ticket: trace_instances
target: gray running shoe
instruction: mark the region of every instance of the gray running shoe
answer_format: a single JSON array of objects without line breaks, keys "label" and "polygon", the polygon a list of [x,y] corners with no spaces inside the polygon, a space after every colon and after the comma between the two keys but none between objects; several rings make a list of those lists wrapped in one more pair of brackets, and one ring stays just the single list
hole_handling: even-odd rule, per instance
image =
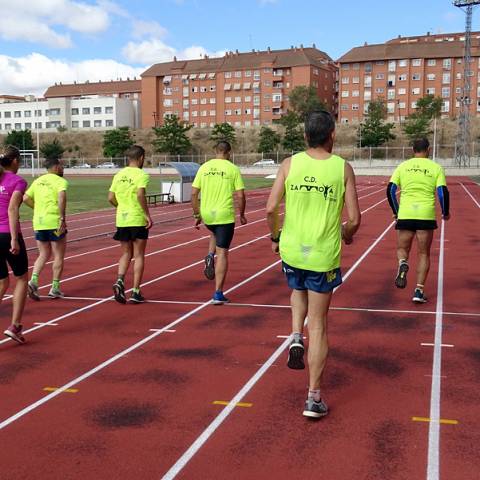
[{"label": "gray running shoe", "polygon": [[321,399],[318,403],[312,398],[307,398],[305,403],[305,407],[302,415],[311,418],[320,418],[326,416],[328,413],[328,406]]},{"label": "gray running shoe", "polygon": [[145,302],[145,298],[142,296],[140,292],[132,292],[130,299],[130,302],[135,303],[143,303]]},{"label": "gray running shoe", "polygon": [[35,284],[30,281],[28,283],[28,290],[27,290],[29,298],[36,301],[40,301],[40,297],[38,293],[38,285]]},{"label": "gray running shoe", "polygon": [[293,338],[290,344],[289,349],[287,364],[288,368],[293,369],[305,369],[304,356],[304,344],[302,339],[297,339]]},{"label": "gray running shoe", "polygon": [[57,289],[51,288],[48,294],[49,297],[52,298],[64,298],[65,295],[64,294],[60,289]]},{"label": "gray running shoe", "polygon": [[117,281],[113,286],[114,297],[117,302],[122,304],[126,304],[127,300],[126,299],[125,290],[123,282],[119,281]]},{"label": "gray running shoe", "polygon": [[209,280],[213,280],[215,277],[215,273],[214,256],[210,254],[206,256],[204,260],[205,264],[204,273],[205,277]]},{"label": "gray running shoe", "polygon": [[395,281],[395,284],[397,288],[403,289],[406,287],[407,283],[407,273],[409,269],[409,265],[406,261],[402,261],[404,262],[400,263]]}]

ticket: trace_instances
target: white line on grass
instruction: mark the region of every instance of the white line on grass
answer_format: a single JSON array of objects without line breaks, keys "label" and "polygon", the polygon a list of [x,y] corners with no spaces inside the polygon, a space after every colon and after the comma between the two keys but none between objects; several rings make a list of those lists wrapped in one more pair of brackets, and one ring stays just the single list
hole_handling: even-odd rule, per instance
[{"label": "white line on grass", "polygon": [[[275,351],[234,397],[230,402],[211,423],[168,471],[162,478],[162,480],[172,480],[178,474],[200,449],[203,445],[212,435],[234,409],[236,404],[242,401],[242,400],[275,362],[287,347],[290,341],[289,336]],[[394,223],[393,221],[384,231],[361,256],[347,272],[344,277],[344,281],[353,273],[363,260],[381,240],[392,227]]]},{"label": "white line on grass", "polygon": [[441,227],[439,260],[437,282],[437,296],[433,355],[432,376],[430,407],[430,418],[428,442],[428,451],[427,480],[439,480],[439,476],[440,467],[439,463],[440,457],[439,449],[440,437],[440,407],[441,385],[442,334],[443,285],[444,271],[444,252],[445,222],[446,221],[442,220]]}]

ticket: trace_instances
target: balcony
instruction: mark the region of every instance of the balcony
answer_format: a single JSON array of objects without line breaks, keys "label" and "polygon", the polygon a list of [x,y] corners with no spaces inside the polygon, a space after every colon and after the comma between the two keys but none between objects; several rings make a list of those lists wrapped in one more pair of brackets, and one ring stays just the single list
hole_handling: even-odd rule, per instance
[{"label": "balcony", "polygon": [[273,88],[276,89],[283,89],[284,87],[284,83],[280,81],[274,81],[273,84]]},{"label": "balcony", "polygon": [[282,115],[283,113],[282,109],[281,108],[273,107],[272,110],[272,114],[275,115]]},{"label": "balcony", "polygon": [[273,72],[273,76],[276,77],[282,77],[284,74],[283,69],[274,69]]}]

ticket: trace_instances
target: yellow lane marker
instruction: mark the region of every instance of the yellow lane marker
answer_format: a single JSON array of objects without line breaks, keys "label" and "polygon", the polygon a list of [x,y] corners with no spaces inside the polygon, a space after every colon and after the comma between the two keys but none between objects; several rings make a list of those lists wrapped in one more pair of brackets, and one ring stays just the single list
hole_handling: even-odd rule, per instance
[{"label": "yellow lane marker", "polygon": [[[46,387],[42,389],[45,391],[50,392],[58,391],[59,387]],[[80,390],[76,389],[66,389],[62,392],[65,393],[76,393]]]},{"label": "yellow lane marker", "polygon": [[[240,402],[235,405],[237,407],[243,407],[248,408],[253,406],[253,404],[251,403],[244,403]],[[227,401],[214,401],[213,404],[216,405],[228,405],[231,403]]]},{"label": "yellow lane marker", "polygon": [[[457,425],[459,422],[457,420],[441,419],[440,418],[439,423],[442,424]],[[424,417],[412,417],[412,421],[423,422],[429,422],[431,421],[430,418]]]}]

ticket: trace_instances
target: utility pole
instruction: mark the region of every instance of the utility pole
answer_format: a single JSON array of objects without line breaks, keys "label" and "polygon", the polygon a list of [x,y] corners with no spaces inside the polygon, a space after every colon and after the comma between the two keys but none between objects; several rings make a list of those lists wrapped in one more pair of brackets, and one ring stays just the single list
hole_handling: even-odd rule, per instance
[{"label": "utility pole", "polygon": [[470,117],[471,91],[471,79],[470,74],[472,66],[471,49],[471,38],[473,10],[474,6],[480,5],[480,0],[454,0],[454,6],[460,8],[465,11],[466,15],[465,41],[464,56],[464,64],[463,87],[460,99],[460,109],[456,143],[455,166],[464,167],[470,166],[471,148]]}]

